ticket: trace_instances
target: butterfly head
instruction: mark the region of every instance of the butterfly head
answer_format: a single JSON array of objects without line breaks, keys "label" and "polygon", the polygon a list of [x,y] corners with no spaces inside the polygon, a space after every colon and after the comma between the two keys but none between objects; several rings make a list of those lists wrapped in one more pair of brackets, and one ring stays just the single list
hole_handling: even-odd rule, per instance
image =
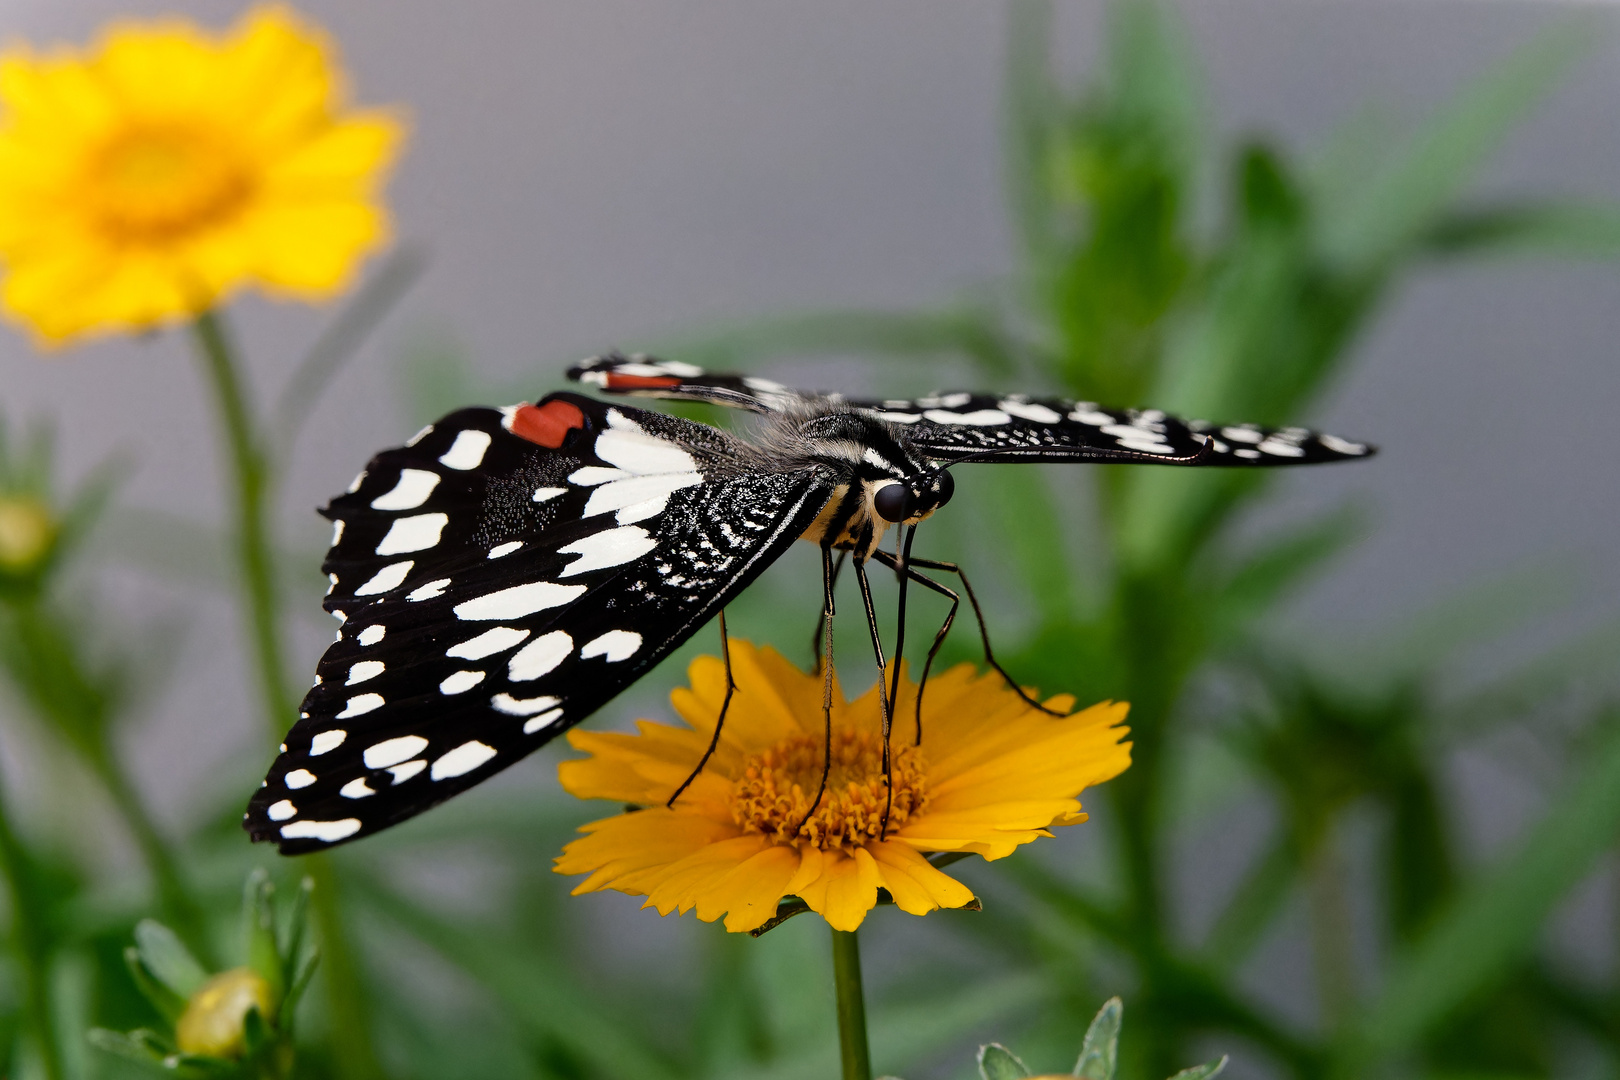
[{"label": "butterfly head", "polygon": [[881,481],[872,487],[871,504],[874,514],[885,522],[914,524],[930,516],[935,510],[949,502],[954,492],[954,481],[949,472],[942,470],[936,470],[898,480]]}]

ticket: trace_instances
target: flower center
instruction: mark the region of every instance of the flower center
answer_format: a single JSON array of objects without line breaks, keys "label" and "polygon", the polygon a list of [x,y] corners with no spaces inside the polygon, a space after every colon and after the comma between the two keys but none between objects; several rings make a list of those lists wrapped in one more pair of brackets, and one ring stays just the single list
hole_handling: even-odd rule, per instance
[{"label": "flower center", "polygon": [[[888,800],[882,760],[883,739],[874,733],[834,730],[826,790],[814,814],[805,819],[822,780],[824,738],[819,736],[797,735],[747,759],[742,777],[734,783],[733,819],[747,831],[761,833],[778,842],[810,845],[824,850],[862,845],[879,837]],[[894,790],[888,821],[891,830],[925,809],[927,802],[925,763],[919,746],[897,746],[891,755]]]},{"label": "flower center", "polygon": [[94,160],[91,171],[92,197],[102,226],[117,239],[129,241],[161,241],[207,226],[229,215],[243,203],[251,190],[248,174],[230,148],[207,131],[185,126],[146,126],[124,131],[105,145]]}]

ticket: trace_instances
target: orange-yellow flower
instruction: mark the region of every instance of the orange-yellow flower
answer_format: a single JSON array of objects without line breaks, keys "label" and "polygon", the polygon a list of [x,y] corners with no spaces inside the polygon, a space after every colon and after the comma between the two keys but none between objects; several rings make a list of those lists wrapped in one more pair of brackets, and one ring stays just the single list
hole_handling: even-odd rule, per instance
[{"label": "orange-yellow flower", "polygon": [[347,285],[360,259],[388,237],[388,216],[375,197],[404,131],[395,115],[347,110],[343,80],[326,36],[284,7],[255,8],[227,34],[215,37],[184,21],[113,24],[88,52],[61,49],[42,55],[22,46],[0,55],[0,258],[5,270],[0,306],[48,344],[87,334],[142,330],[193,316],[250,283],[280,295],[309,299],[327,298]]},{"label": "orange-yellow flower", "polygon": [[[671,809],[663,804],[698,763],[712,735],[725,690],[723,666],[717,657],[701,657],[689,667],[690,685],[671,694],[685,728],[641,720],[638,735],[571,731],[570,743],[591,756],[560,765],[561,785],[572,794],[647,807],[588,824],[557,860],[558,873],[591,875],[573,891],[578,894],[607,888],[642,896],[662,914],[691,911],[734,932],[757,929],[773,916],[782,897],[797,896],[839,931],[857,928],[884,888],[903,911],[916,914],[970,903],[972,892],[928,862],[926,852],[967,852],[998,860],[1056,827],[1086,820],[1077,797],[1083,788],[1114,777],[1130,765],[1124,703],[1103,703],[1060,719],[1030,707],[995,674],[979,675],[964,664],[930,680],[923,702],[921,745],[913,745],[916,685],[902,679],[893,754],[894,797],[886,836],[879,838],[886,801],[877,688],[849,703],[834,689],[832,775],[818,809],[804,822],[821,778],[824,741],[821,677],[800,671],[773,650],[731,643],[736,689],[714,758]],[[1046,706],[1065,712],[1074,700],[1057,695]]]}]

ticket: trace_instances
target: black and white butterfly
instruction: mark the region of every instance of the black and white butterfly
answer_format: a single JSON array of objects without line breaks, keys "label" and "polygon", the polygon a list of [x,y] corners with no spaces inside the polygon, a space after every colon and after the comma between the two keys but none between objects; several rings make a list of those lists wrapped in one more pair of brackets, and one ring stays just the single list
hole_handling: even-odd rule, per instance
[{"label": "black and white butterfly", "polygon": [[[820,545],[825,583],[822,627],[831,627],[832,583],[845,555],[853,555],[881,670],[882,659],[864,566],[872,559],[954,600],[956,593],[923,574],[957,567],[909,557],[911,529],[951,499],[953,463],[1043,461],[1254,467],[1332,462],[1369,456],[1371,447],[1300,429],[1186,422],[1160,413],[1025,396],[951,393],[912,400],[858,400],[794,391],[766,379],[708,374],[687,364],[616,355],[588,360],[569,377],[612,395],[705,401],[752,410],[761,420],[747,439],[686,419],[569,393],[553,393],[536,404],[454,411],[399,447],[381,452],[323,513],[334,522],[325,608],[343,622],[279,756],[249,806],[244,825],[255,840],[278,842],[283,854],[301,853],[376,833],[479,783],[584,720],[716,616],[725,606],[798,539]],[[898,554],[878,547],[892,524],[908,527]]]}]

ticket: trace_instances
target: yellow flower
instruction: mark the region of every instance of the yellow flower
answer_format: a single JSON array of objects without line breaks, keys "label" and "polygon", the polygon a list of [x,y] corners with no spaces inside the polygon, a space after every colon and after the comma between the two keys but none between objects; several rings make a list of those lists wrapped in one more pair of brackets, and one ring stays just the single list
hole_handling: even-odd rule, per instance
[{"label": "yellow flower", "polygon": [[49,551],[55,535],[56,527],[48,507],[39,499],[29,496],[14,496],[0,495],[0,572],[23,573],[34,570]]},{"label": "yellow flower", "polygon": [[250,968],[237,968],[214,976],[202,985],[190,998],[176,1025],[176,1044],[183,1053],[231,1058],[240,1057],[245,1046],[245,1017],[250,1009],[256,1008],[267,1025],[275,1020],[272,989],[265,978]]},{"label": "yellow flower", "polygon": [[327,37],[283,7],[256,8],[222,38],[182,21],[113,24],[87,54],[63,49],[41,56],[22,46],[0,55],[0,259],[6,267],[0,306],[49,345],[83,334],[140,330],[194,316],[248,283],[277,294],[312,300],[343,289],[363,256],[386,240],[389,222],[375,195],[402,137],[402,123],[390,113],[347,111],[344,86]]},{"label": "yellow flower", "polygon": [[[752,931],[767,922],[784,896],[797,896],[838,930],[855,930],[885,888],[901,910],[918,915],[971,902],[971,891],[927,862],[924,852],[967,852],[998,860],[1057,826],[1085,821],[1077,796],[1083,788],[1112,778],[1129,766],[1125,704],[1104,703],[1060,719],[1028,706],[999,677],[962,665],[930,680],[923,702],[922,743],[913,746],[916,686],[902,679],[893,754],[894,795],[886,838],[879,838],[886,799],[877,688],[849,703],[834,689],[833,763],[826,793],[809,821],[803,822],[819,786],[825,742],[821,677],[800,671],[773,650],[732,642],[736,689],[715,756],[672,809],[663,804],[698,763],[712,735],[725,690],[723,666],[717,657],[701,657],[689,667],[690,689],[676,689],[671,700],[687,727],[639,721],[639,735],[571,731],[569,743],[592,756],[560,764],[561,785],[573,795],[649,807],[588,824],[556,861],[557,873],[590,875],[573,893],[610,889],[642,896],[662,914],[694,910],[706,922],[724,915],[727,931]],[[1067,711],[1073,698],[1058,695],[1047,706]]]}]

